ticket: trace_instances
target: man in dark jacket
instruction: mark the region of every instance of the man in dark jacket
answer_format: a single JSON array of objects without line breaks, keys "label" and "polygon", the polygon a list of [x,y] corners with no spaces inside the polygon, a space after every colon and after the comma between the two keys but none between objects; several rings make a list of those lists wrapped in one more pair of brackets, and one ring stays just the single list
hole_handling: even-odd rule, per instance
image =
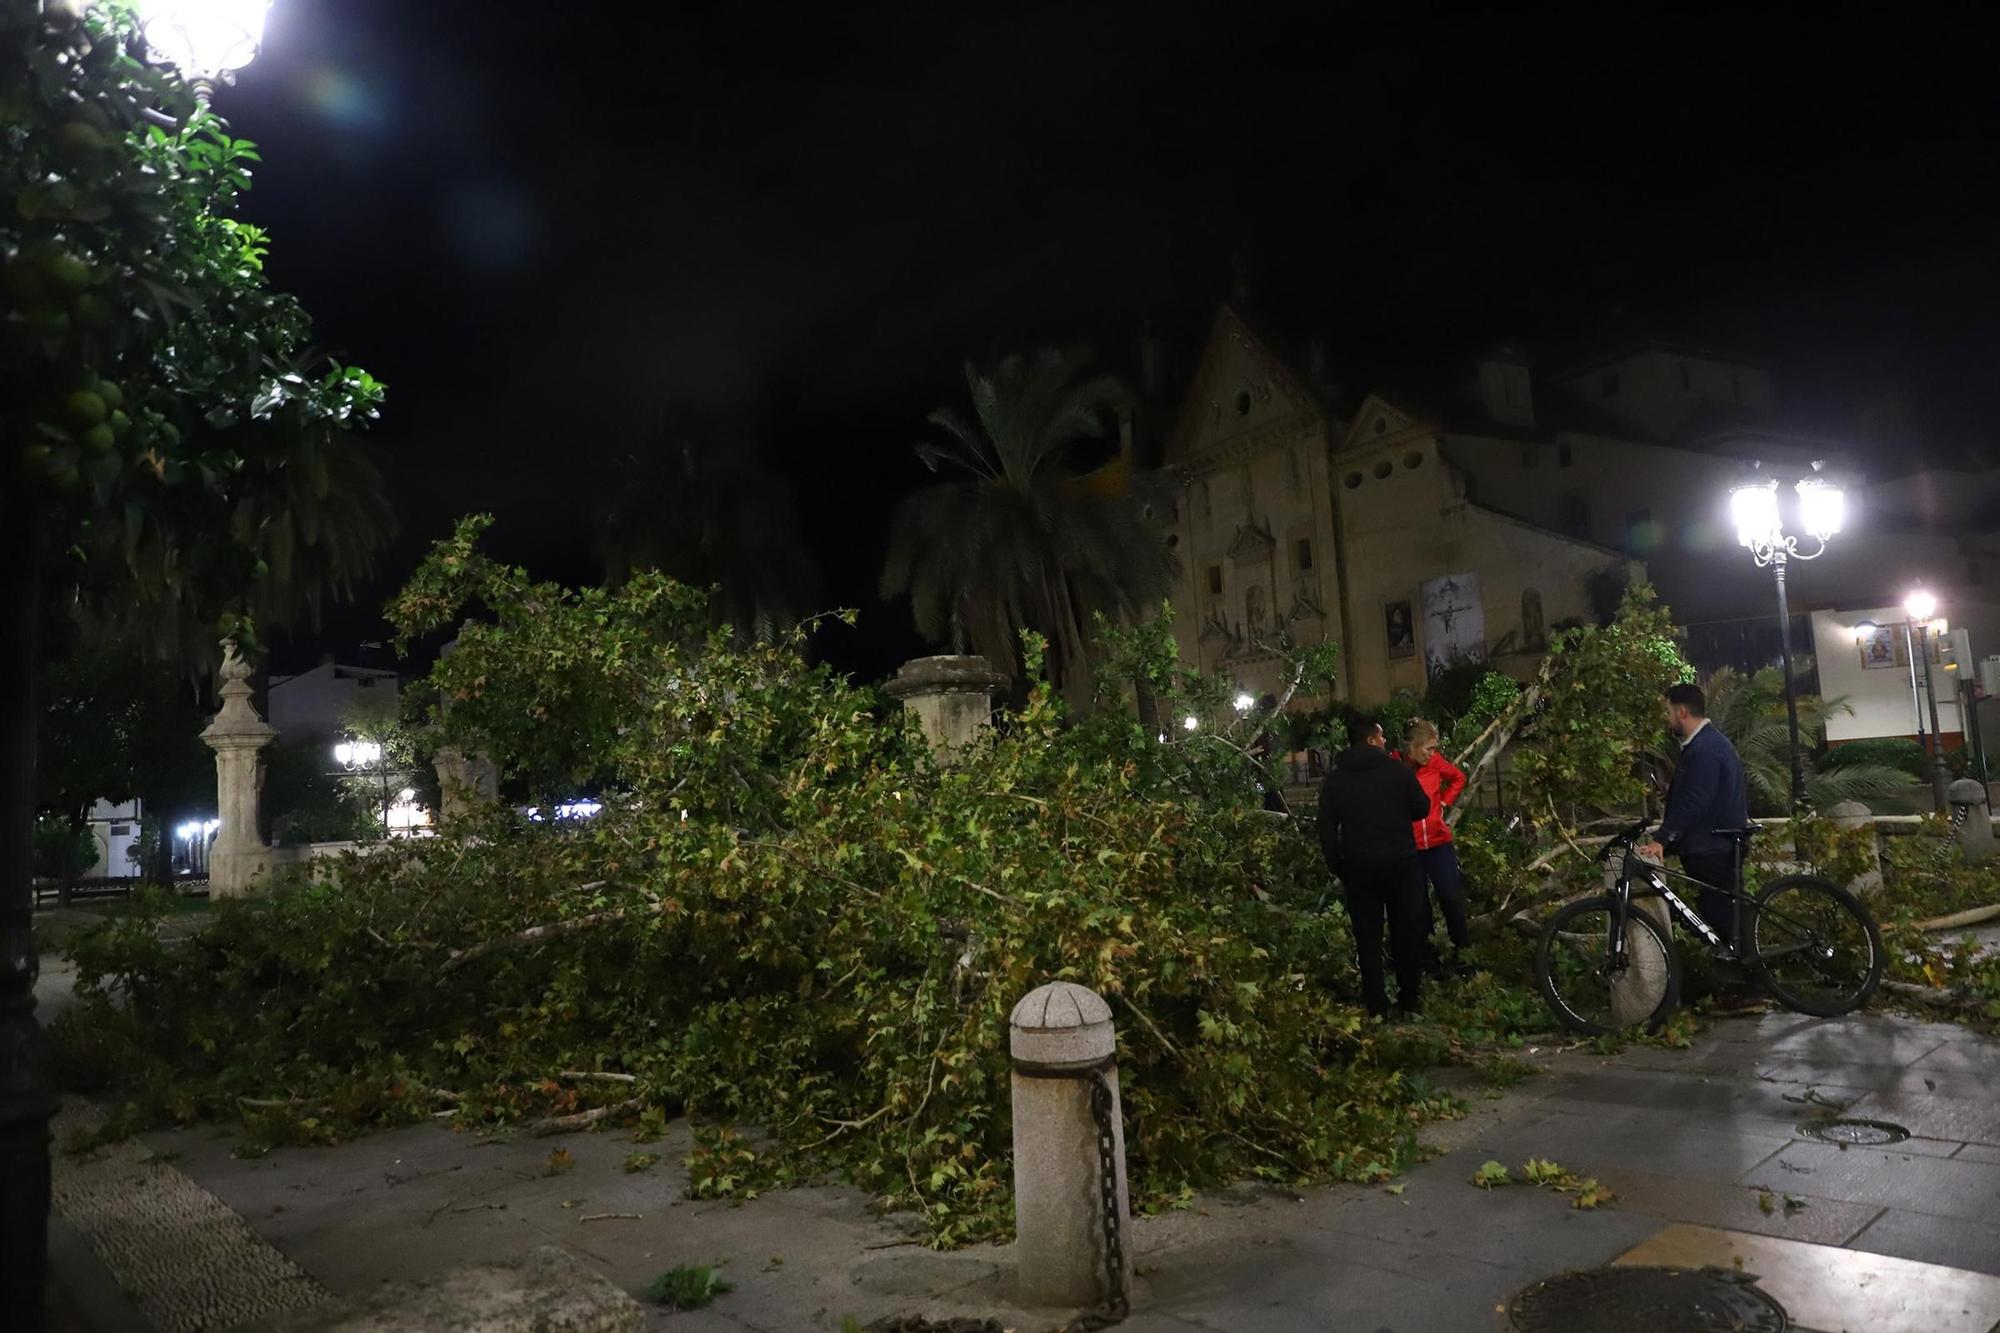
[{"label": "man in dark jacket", "polygon": [[1424,936],[1428,910],[1412,825],[1429,814],[1431,801],[1407,766],[1387,753],[1381,726],[1371,718],[1361,718],[1348,727],[1349,748],[1341,754],[1321,787],[1318,820],[1319,837],[1327,864],[1342,883],[1355,938],[1366,1006],[1371,1015],[1386,1016],[1389,1009],[1382,960],[1382,938],[1385,914],[1398,984],[1397,1007],[1407,1014],[1419,1011]]},{"label": "man in dark jacket", "polygon": [[1707,721],[1705,693],[1693,684],[1677,684],[1667,691],[1668,726],[1682,746],[1656,839],[1639,849],[1656,858],[1669,850],[1679,857],[1684,873],[1706,887],[1699,893],[1699,913],[1726,942],[1734,938],[1734,904],[1724,891],[1736,889],[1736,845],[1731,838],[1718,835],[1716,830],[1741,829],[1748,824],[1746,780],[1741,760],[1728,738]]}]

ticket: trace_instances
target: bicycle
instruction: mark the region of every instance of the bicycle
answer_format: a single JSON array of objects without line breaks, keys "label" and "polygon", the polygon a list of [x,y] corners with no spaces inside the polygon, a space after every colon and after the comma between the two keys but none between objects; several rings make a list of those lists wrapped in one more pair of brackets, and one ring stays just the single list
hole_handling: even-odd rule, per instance
[{"label": "bicycle", "polygon": [[1864,905],[1845,887],[1804,873],[1778,878],[1751,895],[1740,890],[1744,855],[1755,828],[1715,831],[1734,840],[1735,888],[1727,890],[1736,927],[1730,945],[1668,883],[1670,877],[1700,889],[1712,887],[1638,856],[1634,844],[1651,823],[1644,819],[1612,837],[1597,859],[1601,865],[1624,853],[1612,892],[1567,903],[1546,923],[1537,946],[1535,968],[1539,990],[1561,1023],[1573,1031],[1597,1036],[1639,1026],[1656,1031],[1679,996],[1681,965],[1666,928],[1649,912],[1633,909],[1634,900],[1657,898],[1719,958],[1748,966],[1774,998],[1794,1011],[1824,1017],[1843,1015],[1863,1005],[1879,985],[1885,961],[1879,928]]}]

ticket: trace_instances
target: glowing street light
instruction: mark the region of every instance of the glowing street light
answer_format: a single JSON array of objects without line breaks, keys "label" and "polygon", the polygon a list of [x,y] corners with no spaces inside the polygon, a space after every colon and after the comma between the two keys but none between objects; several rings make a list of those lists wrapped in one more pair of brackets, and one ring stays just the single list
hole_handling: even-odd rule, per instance
[{"label": "glowing street light", "polygon": [[[1942,634],[1948,629],[1945,621],[1935,619],[1938,607],[1936,596],[1920,585],[1905,596],[1903,607],[1908,618],[1906,628],[1911,656],[1911,685],[1916,690],[1916,660],[1922,656],[1922,692],[1928,702],[1929,740],[1932,763],[1932,780],[1935,808],[1940,812],[1946,810],[1950,773],[1943,751],[1928,637],[1929,633]],[[1919,729],[1924,724],[1921,711],[1918,717]]]},{"label": "glowing street light", "polygon": [[198,100],[205,106],[216,82],[232,83],[236,72],[251,63],[260,51],[264,27],[271,0],[140,0],[138,7],[140,30],[153,57],[176,68],[193,86]]},{"label": "glowing street light", "polygon": [[1824,553],[1831,538],[1841,531],[1845,522],[1846,497],[1840,486],[1820,472],[1823,465],[1815,461],[1812,475],[1795,482],[1798,525],[1817,546],[1809,551],[1802,548],[1801,538],[1785,531],[1776,478],[1760,478],[1733,488],[1729,504],[1740,544],[1750,551],[1758,567],[1771,567],[1777,592],[1780,627],[1780,644],[1789,737],[1792,809],[1797,813],[1807,802],[1803,754],[1800,743],[1791,646],[1791,630],[1786,588],[1786,566],[1791,559],[1810,560]]},{"label": "glowing street light", "polygon": [[389,774],[383,746],[376,742],[365,740],[343,740],[333,747],[333,757],[343,768],[352,773],[372,773],[377,777],[380,788],[379,810],[384,836],[388,835],[391,829],[391,801],[388,782]]},{"label": "glowing street light", "polygon": [[1235,712],[1247,714],[1255,705],[1255,698],[1247,692],[1238,692],[1233,701]]},{"label": "glowing street light", "polygon": [[1186,715],[1182,721],[1182,726],[1185,731],[1193,732],[1199,729],[1199,719],[1193,715]]}]

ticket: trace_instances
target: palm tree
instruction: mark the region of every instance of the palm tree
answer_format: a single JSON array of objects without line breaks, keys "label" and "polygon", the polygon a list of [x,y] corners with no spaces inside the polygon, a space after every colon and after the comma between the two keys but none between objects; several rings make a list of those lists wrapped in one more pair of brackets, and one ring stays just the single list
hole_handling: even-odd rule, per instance
[{"label": "palm tree", "polygon": [[[1784,701],[1784,676],[1779,668],[1765,668],[1747,675],[1722,667],[1709,678],[1705,689],[1710,720],[1728,736],[1743,761],[1753,811],[1782,812],[1790,807],[1790,741]],[[1907,792],[1917,781],[1907,771],[1884,763],[1831,764],[1809,755],[1805,780],[1812,805],[1822,810],[1835,803]],[[1827,719],[1854,711],[1844,698],[1823,699],[1816,694],[1800,693],[1797,698],[1800,731],[1806,738],[1823,735]]]},{"label": "palm tree", "polygon": [[621,584],[639,569],[656,569],[689,585],[714,588],[709,606],[713,622],[759,638],[800,620],[811,588],[810,565],[794,521],[787,486],[710,412],[678,403],[667,408],[644,437],[614,462],[612,482],[616,489],[601,526],[600,544],[608,583]]},{"label": "palm tree", "polygon": [[959,474],[912,494],[896,513],[880,588],[885,597],[909,595],[918,632],[961,653],[969,648],[1019,678],[1019,633],[1032,628],[1048,637],[1053,678],[1061,685],[1080,684],[1088,656],[1087,630],[1094,613],[1130,616],[1166,597],[1178,572],[1174,555],[1147,527],[1135,502],[1082,485],[1069,459],[1083,442],[1102,439],[1115,412],[1130,401],[1126,387],[1113,376],[1084,374],[1082,353],[1046,350],[1006,357],[988,371],[966,363],[965,372],[974,412],[970,420],[953,408],[939,408],[927,418],[943,439],[917,445],[917,456],[933,471]]}]

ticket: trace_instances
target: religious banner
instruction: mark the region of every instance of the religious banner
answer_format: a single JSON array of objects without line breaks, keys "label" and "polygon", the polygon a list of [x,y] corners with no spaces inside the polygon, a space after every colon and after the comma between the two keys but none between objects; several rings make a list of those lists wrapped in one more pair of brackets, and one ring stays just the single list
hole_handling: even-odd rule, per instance
[{"label": "religious banner", "polygon": [[1434,676],[1459,662],[1484,660],[1486,649],[1480,575],[1472,571],[1424,581],[1418,587],[1423,616],[1423,647],[1427,674]]}]

